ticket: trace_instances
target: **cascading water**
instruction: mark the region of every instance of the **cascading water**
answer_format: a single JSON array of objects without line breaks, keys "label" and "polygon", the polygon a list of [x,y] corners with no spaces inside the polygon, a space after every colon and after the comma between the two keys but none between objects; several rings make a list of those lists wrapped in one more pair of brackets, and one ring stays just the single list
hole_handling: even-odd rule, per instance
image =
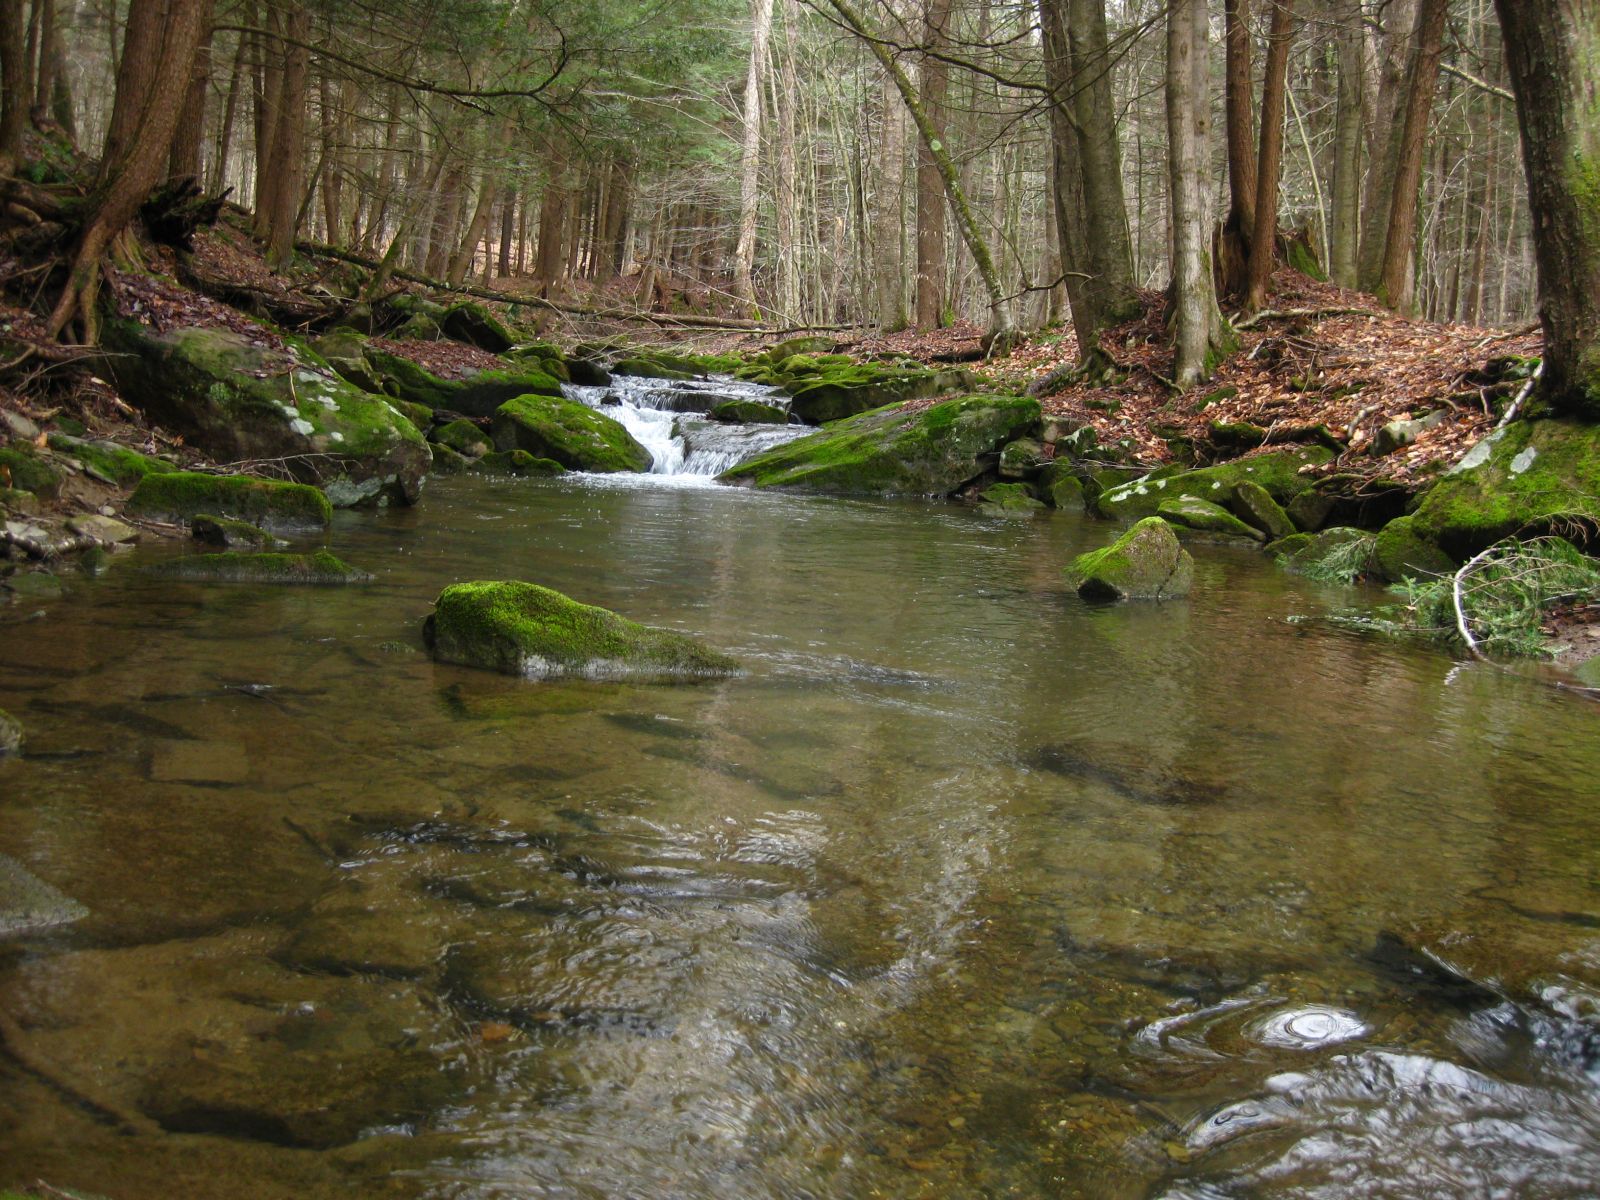
[{"label": "cascading water", "polygon": [[617,420],[651,453],[653,461],[649,474],[683,480],[710,480],[747,459],[810,432],[805,426],[769,424],[735,425],[711,421],[706,415],[712,407],[727,400],[746,400],[787,409],[788,397],[773,387],[723,378],[676,381],[648,377],[616,376],[608,386],[562,385],[566,395]]}]

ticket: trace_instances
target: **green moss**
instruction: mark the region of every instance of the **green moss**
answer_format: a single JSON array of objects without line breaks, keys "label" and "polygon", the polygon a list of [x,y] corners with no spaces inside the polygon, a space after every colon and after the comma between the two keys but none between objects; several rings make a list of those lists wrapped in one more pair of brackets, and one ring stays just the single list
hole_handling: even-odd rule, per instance
[{"label": "green moss", "polygon": [[621,424],[586,406],[563,397],[523,396],[501,405],[494,414],[493,441],[498,450],[522,449],[537,457],[549,458],[572,470],[600,472],[641,472],[650,469],[652,456]]},{"label": "green moss", "polygon": [[1158,507],[1157,515],[1169,523],[1185,529],[1223,537],[1238,538],[1255,541],[1265,541],[1265,534],[1240,520],[1218,504],[1193,495],[1179,495],[1164,499]]},{"label": "green moss", "polygon": [[36,515],[40,508],[39,498],[33,493],[25,490],[0,486],[0,512],[24,515]]},{"label": "green moss", "polygon": [[438,319],[439,328],[447,337],[493,353],[501,353],[511,348],[517,340],[509,327],[490,311],[486,305],[473,301],[461,301],[448,307]]},{"label": "green moss", "polygon": [[1166,475],[1160,472],[1107,489],[1097,499],[1097,506],[1102,515],[1122,519],[1138,518],[1154,514],[1164,499],[1180,495],[1192,495],[1218,504],[1231,499],[1236,484],[1247,481],[1259,483],[1278,504],[1284,504],[1312,486],[1312,480],[1299,472],[1302,468],[1329,462],[1332,452],[1320,447],[1304,447],[1293,450],[1261,455],[1224,464]]},{"label": "green moss", "polygon": [[433,423],[433,410],[424,405],[408,401],[398,399],[394,401],[394,406],[406,420],[422,433],[426,435]]},{"label": "green moss", "polygon": [[399,399],[422,405],[430,410],[445,409],[474,417],[489,416],[502,403],[518,396],[533,394],[562,396],[560,382],[541,370],[527,365],[481,371],[460,380],[447,380],[435,375],[402,356],[369,347],[366,352],[368,362],[384,381],[386,390]]},{"label": "green moss", "polygon": [[721,481],[763,488],[869,495],[948,495],[983,472],[985,458],[1039,422],[1038,402],[1026,397],[983,395],[952,398],[913,413],[896,404],[837,422],[826,429],[762,454],[724,473]]},{"label": "green moss", "polygon": [[62,473],[31,449],[8,447],[0,449],[0,486],[30,492],[45,498],[52,498],[58,494],[63,478]]},{"label": "green moss", "polygon": [[482,473],[522,476],[552,476],[566,474],[566,468],[554,460],[538,457],[519,449],[486,453],[470,465],[472,469]]},{"label": "green moss", "polygon": [[202,514],[195,517],[191,523],[191,535],[196,541],[232,549],[248,549],[259,550],[280,548],[287,543],[255,525],[242,521]]},{"label": "green moss", "polygon": [[1030,516],[1045,510],[1046,505],[1036,498],[1026,484],[1017,483],[999,483],[991,485],[980,493],[980,511],[989,516]]},{"label": "green moss", "polygon": [[1600,525],[1600,426],[1575,421],[1549,420],[1516,422],[1489,436],[1424,495],[1415,512],[1414,533],[1461,561],[1507,536],[1579,525],[1592,530]]},{"label": "green moss", "polygon": [[1437,544],[1418,531],[1416,515],[1408,515],[1391,520],[1377,535],[1373,550],[1373,566],[1383,578],[1396,583],[1408,578],[1434,577],[1454,573],[1457,562]]},{"label": "green moss", "polygon": [[471,421],[457,419],[433,431],[432,440],[470,458],[479,457],[491,448],[490,436]]},{"label": "green moss", "polygon": [[1235,484],[1230,502],[1231,509],[1239,518],[1262,532],[1269,540],[1280,539],[1296,532],[1295,524],[1288,513],[1272,497],[1265,488],[1252,480],[1242,480]]},{"label": "green moss", "polygon": [[473,468],[479,460],[470,459],[447,446],[435,445],[431,448],[433,452],[433,471],[438,474],[458,474]]},{"label": "green moss", "polygon": [[1316,533],[1296,533],[1269,543],[1266,549],[1284,569],[1322,581],[1350,584],[1372,572],[1374,537],[1360,530],[1346,527],[1335,527]]},{"label": "green moss", "polygon": [[168,460],[148,456],[110,442],[91,442],[62,433],[52,433],[49,438],[51,448],[70,455],[82,464],[87,472],[103,481],[123,486],[136,482],[148,473],[170,473],[180,469]]},{"label": "green moss", "polygon": [[152,574],[190,582],[263,583],[286,584],[341,584],[370,582],[372,575],[353,568],[328,551],[318,551],[311,554],[228,552],[190,556],[161,563],[149,569]]},{"label": "green moss", "polygon": [[1265,444],[1267,437],[1267,429],[1247,421],[1233,422],[1212,421],[1209,426],[1210,437],[1213,443],[1219,446],[1252,448]]},{"label": "green moss", "polygon": [[1036,482],[1036,486],[1047,502],[1057,509],[1072,509],[1083,510],[1086,504],[1085,481],[1076,474],[1072,463],[1057,458],[1044,468]]},{"label": "green moss", "polygon": [[200,515],[214,514],[254,523],[270,530],[285,531],[326,528],[330,523],[332,510],[328,499],[319,489],[306,485],[261,479],[247,476],[222,476],[183,472],[145,475],[127,501],[127,510],[133,514],[174,521],[186,521]]},{"label": "green moss", "polygon": [[745,400],[731,400],[716,404],[708,412],[709,418],[714,421],[733,424],[753,424],[757,423],[786,424],[789,418],[787,411],[776,406]]},{"label": "green moss", "polygon": [[1137,523],[1109,546],[1076,557],[1064,573],[1084,598],[1104,600],[1177,598],[1187,594],[1193,583],[1193,561],[1180,545],[1170,526],[1159,517],[1149,517]]},{"label": "green moss", "polygon": [[612,375],[657,378],[678,381],[687,381],[695,378],[701,373],[694,364],[674,365],[677,360],[671,355],[640,355],[619,359],[610,368]]},{"label": "green moss", "polygon": [[622,678],[689,679],[723,676],[737,672],[738,663],[686,636],[632,622],[606,610],[581,604],[551,589],[516,581],[483,581],[452,585],[441,593],[424,629],[425,640],[436,659],[532,678],[571,676],[595,679]]},{"label": "green moss", "polygon": [[1329,278],[1314,250],[1306,239],[1291,236],[1288,240],[1287,251],[1287,262],[1290,267],[1316,280],[1324,282]]},{"label": "green moss", "polygon": [[908,370],[871,364],[852,364],[829,368],[809,381],[804,379],[788,388],[793,394],[790,411],[808,423],[821,424],[855,415],[892,403],[932,397],[953,391],[972,388],[973,380],[967,372],[959,370],[937,371],[922,369]]},{"label": "green moss", "polygon": [[1034,437],[1014,439],[1001,449],[998,467],[1001,478],[1014,479],[1030,478],[1035,475],[1051,461],[1047,456],[1042,443]]}]

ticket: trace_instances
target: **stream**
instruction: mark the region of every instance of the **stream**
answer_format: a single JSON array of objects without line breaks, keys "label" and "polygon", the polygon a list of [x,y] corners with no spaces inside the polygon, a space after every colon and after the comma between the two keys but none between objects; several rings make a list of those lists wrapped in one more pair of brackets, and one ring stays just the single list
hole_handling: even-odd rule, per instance
[{"label": "stream", "polygon": [[[0,763],[0,854],[86,909],[80,919],[0,939],[0,1187],[42,1180],[123,1200],[199,1197],[657,1198],[1050,1197],[1591,1197],[1600,1171],[1600,761],[1593,710],[1527,677],[1291,618],[1387,600],[1286,575],[1246,549],[1197,545],[1194,598],[1171,605],[1087,606],[1062,582],[1061,567],[1111,528],[1068,513],[1008,521],[953,504],[791,497],[710,486],[717,464],[796,430],[685,427],[652,381],[627,382],[624,419],[658,457],[654,476],[431,480],[418,508],[338,515],[327,544],[378,581],[345,590],[173,584],[131,569],[184,548],[155,545],[45,605],[0,610],[0,704],[27,726],[26,754]],[[695,687],[526,682],[429,662],[419,627],[442,586],[475,578],[526,578],[643,621],[695,634],[746,663],[743,676]]]}]

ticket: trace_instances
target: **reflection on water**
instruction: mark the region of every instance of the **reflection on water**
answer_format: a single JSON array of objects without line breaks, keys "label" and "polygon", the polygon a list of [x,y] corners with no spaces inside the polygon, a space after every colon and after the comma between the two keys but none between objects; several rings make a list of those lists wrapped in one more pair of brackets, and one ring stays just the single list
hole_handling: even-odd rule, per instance
[{"label": "reflection on water", "polygon": [[[1588,1195],[1600,1170],[1600,939],[1592,713],[1518,678],[1282,620],[1349,599],[1225,549],[1200,549],[1196,598],[1182,605],[1092,609],[1061,586],[1059,565],[1107,532],[1069,517],[1003,523],[954,507],[781,498],[708,488],[437,481],[418,510],[341,518],[332,543],[379,582],[339,592],[154,583],[125,570],[75,588],[40,621],[0,613],[0,704],[27,722],[29,754],[0,767],[0,852],[90,910],[82,920],[0,942],[0,1185],[42,1178],[131,1200],[175,1196],[615,1197]],[[690,687],[524,682],[433,665],[420,651],[419,620],[447,582],[518,577],[705,638],[747,662],[742,678]]]}]

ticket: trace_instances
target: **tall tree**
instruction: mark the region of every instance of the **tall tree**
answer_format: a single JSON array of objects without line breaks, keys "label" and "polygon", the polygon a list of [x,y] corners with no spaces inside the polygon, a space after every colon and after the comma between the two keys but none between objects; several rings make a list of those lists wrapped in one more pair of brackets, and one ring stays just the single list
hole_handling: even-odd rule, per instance
[{"label": "tall tree", "polygon": [[1419,11],[1411,71],[1403,115],[1378,296],[1384,302],[1402,312],[1412,311],[1415,289],[1414,256],[1416,248],[1418,201],[1424,145],[1439,73],[1448,0],[1424,0]]},{"label": "tall tree", "polygon": [[[167,162],[184,92],[189,84],[202,29],[203,0],[131,0],[128,19],[129,37],[159,48],[138,71],[129,76],[126,95],[120,85],[114,102],[112,129],[133,129],[133,136],[114,159],[109,150],[102,164],[101,182],[73,248],[68,281],[49,319],[50,332],[58,335],[77,317],[85,342],[96,337],[95,305],[102,257],[113,239],[122,232],[161,178]],[[138,106],[140,119],[118,122],[117,116],[124,106]]]},{"label": "tall tree", "polygon": [[1545,341],[1541,389],[1553,409],[1600,421],[1600,79],[1594,67],[1600,60],[1600,0],[1567,0],[1533,3],[1523,0],[1496,0],[1517,107],[1539,276],[1540,314]]},{"label": "tall tree", "polygon": [[1220,249],[1223,290],[1230,294],[1241,294],[1246,290],[1251,241],[1254,232],[1257,185],[1256,140],[1254,125],[1254,100],[1249,0],[1224,0],[1224,38],[1225,60],[1224,91],[1225,136],[1229,179],[1230,206],[1223,223]]},{"label": "tall tree", "polygon": [[[929,139],[925,137],[919,142],[917,164],[917,267],[915,293],[916,324],[919,329],[934,329],[944,324],[946,259],[946,204],[943,178]],[[951,0],[924,0],[923,15],[925,54],[921,64],[921,103],[925,123],[937,131],[943,128],[949,76],[948,65],[936,55],[941,54],[951,11]],[[932,141],[936,143],[943,134],[936,134]]]},{"label": "tall tree", "polygon": [[735,253],[734,292],[748,305],[754,307],[756,302],[753,275],[759,219],[760,154],[762,115],[761,96],[773,10],[773,0],[750,0],[752,39],[744,93],[739,229]]},{"label": "tall tree", "polygon": [[1273,0],[1272,13],[1261,105],[1262,114],[1253,224],[1249,246],[1248,281],[1245,304],[1251,311],[1263,308],[1276,254],[1277,211],[1281,166],[1287,65],[1293,30],[1293,0]]},{"label": "tall tree", "polygon": [[1363,34],[1361,0],[1332,0],[1332,14],[1335,24],[1338,84],[1333,153],[1329,274],[1336,284],[1353,288],[1358,284],[1357,267],[1359,253],[1362,156],[1362,128],[1364,108]]},{"label": "tall tree", "polygon": [[26,130],[29,106],[32,98],[29,87],[28,61],[22,0],[0,0],[0,166],[6,175],[10,173]]},{"label": "tall tree", "polygon": [[1172,295],[1175,353],[1173,379],[1179,388],[1187,388],[1207,377],[1229,341],[1217,302],[1209,247],[1210,221],[1207,202],[1210,155],[1209,50],[1206,0],[1169,0],[1167,8],[1167,61],[1166,94],[1172,233]]}]

